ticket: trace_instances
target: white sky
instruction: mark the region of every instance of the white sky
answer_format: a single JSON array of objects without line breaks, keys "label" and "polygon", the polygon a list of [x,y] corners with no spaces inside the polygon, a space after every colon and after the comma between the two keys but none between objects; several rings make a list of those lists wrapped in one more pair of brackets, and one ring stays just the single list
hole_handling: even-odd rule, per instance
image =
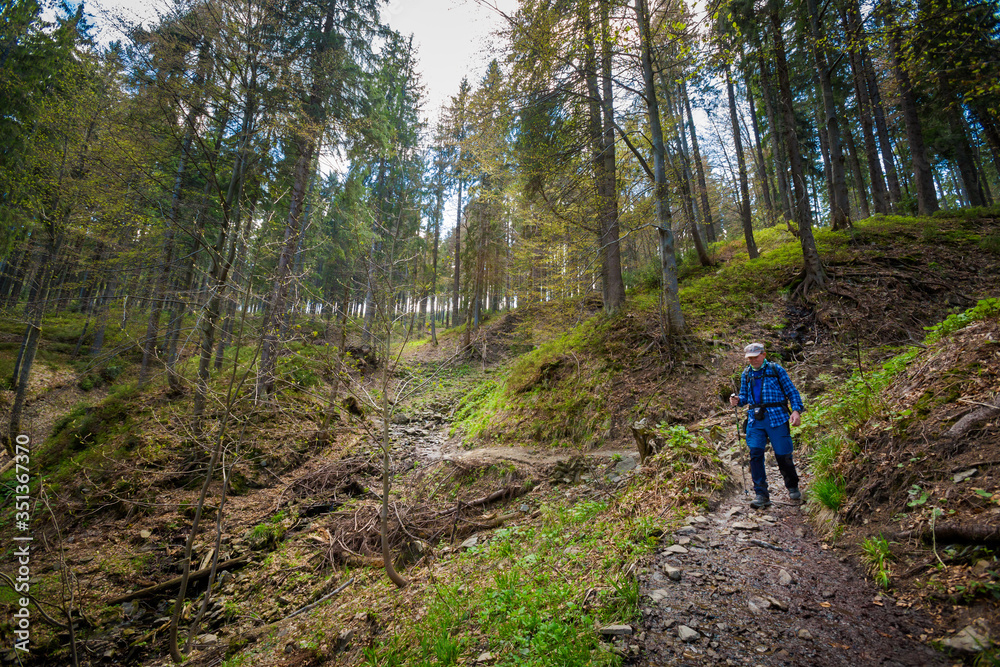
[{"label": "white sky", "polygon": [[[517,0],[486,0],[481,4],[475,0],[391,0],[382,8],[382,19],[403,35],[412,34],[417,48],[421,79],[425,87],[424,116],[434,121],[441,105],[457,92],[462,77],[467,76],[472,86],[476,86],[493,54],[491,33],[504,24],[497,12],[487,7],[495,3],[502,11],[510,13],[516,9]],[[108,41],[118,38],[104,12],[121,13],[128,21],[155,22],[156,7],[167,5],[161,0],[88,0],[86,7],[100,31],[99,40]]]}]

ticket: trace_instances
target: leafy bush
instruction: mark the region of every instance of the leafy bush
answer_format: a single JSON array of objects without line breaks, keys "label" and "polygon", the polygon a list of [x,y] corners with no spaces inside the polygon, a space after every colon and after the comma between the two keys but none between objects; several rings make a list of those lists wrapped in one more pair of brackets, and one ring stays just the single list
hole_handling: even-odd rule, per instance
[{"label": "leafy bush", "polygon": [[891,584],[891,573],[890,562],[893,558],[888,541],[881,535],[866,538],[862,545],[862,558],[870,575],[881,588],[888,589]]},{"label": "leafy bush", "polygon": [[924,329],[930,332],[925,338],[925,342],[929,344],[937,341],[946,336],[966,327],[973,322],[1000,315],[1000,298],[989,298],[978,301],[976,305],[963,312],[950,315],[942,322]]}]

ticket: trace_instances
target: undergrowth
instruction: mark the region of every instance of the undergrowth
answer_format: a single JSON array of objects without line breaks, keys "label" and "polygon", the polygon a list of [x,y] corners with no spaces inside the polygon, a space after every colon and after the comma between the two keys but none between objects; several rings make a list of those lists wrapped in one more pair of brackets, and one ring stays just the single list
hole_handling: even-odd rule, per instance
[{"label": "undergrowth", "polygon": [[893,558],[888,541],[883,535],[866,538],[862,544],[862,559],[866,566],[868,572],[878,586],[883,589],[889,589],[891,585],[891,577],[892,573],[890,564]]},{"label": "undergrowth", "polygon": [[[835,511],[840,508],[846,491],[840,464],[848,457],[843,454],[849,447],[856,454],[856,447],[852,439],[858,428],[874,418],[889,418],[889,422],[897,422],[910,417],[912,411],[905,410],[898,414],[890,414],[890,409],[883,397],[883,391],[923,353],[919,347],[898,353],[884,362],[878,370],[865,372],[859,369],[843,384],[828,391],[824,399],[803,415],[801,431],[802,442],[812,451],[810,458],[815,476],[811,494],[823,505]],[[1000,298],[982,299],[974,306],[963,312],[950,315],[938,324],[928,327],[924,345],[929,346],[973,323],[1000,314]]]},{"label": "undergrowth", "polygon": [[425,592],[427,612],[417,621],[364,650],[364,665],[440,665],[467,664],[485,651],[492,653],[495,665],[619,665],[622,660],[594,633],[594,624],[633,623],[639,620],[639,585],[627,565],[654,548],[658,541],[648,519],[624,519],[611,513],[606,502],[588,500],[570,506],[553,504],[544,507],[541,524],[501,527],[487,541],[451,558],[449,579],[436,581]]}]

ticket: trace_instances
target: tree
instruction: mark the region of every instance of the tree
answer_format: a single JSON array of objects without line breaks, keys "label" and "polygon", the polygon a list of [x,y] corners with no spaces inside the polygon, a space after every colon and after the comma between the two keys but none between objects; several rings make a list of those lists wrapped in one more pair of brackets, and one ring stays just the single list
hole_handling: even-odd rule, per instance
[{"label": "tree", "polygon": [[659,241],[662,279],[662,298],[667,328],[666,335],[682,334],[685,330],[685,323],[679,300],[678,279],[665,168],[666,154],[654,77],[654,68],[652,54],[652,35],[649,12],[646,0],[635,0],[635,11],[639,35],[644,87],[644,96],[650,128],[653,157],[654,204],[655,220]]}]

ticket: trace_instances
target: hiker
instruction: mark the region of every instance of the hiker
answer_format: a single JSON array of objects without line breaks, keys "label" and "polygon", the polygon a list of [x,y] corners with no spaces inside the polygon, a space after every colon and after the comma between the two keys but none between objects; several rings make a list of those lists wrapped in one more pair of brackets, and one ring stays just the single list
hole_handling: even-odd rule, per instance
[{"label": "hiker", "polygon": [[800,413],[804,408],[800,395],[787,373],[780,365],[766,361],[763,343],[753,343],[745,347],[745,356],[750,364],[742,373],[739,395],[733,394],[729,398],[732,406],[749,406],[746,428],[746,441],[750,451],[750,468],[754,486],[755,497],[750,506],[758,510],[771,504],[765,470],[764,457],[766,445],[770,442],[790,499],[795,500],[802,499],[798,486],[798,477],[792,457],[793,443],[790,432],[790,426],[798,426],[801,420]]}]

